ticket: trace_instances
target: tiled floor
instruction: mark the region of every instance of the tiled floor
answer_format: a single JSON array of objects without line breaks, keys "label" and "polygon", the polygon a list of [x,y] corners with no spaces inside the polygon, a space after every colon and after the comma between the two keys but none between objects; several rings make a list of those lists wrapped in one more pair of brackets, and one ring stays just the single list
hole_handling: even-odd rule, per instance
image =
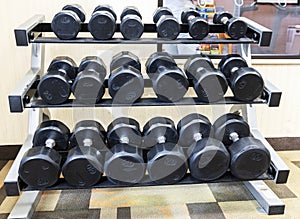
[{"label": "tiled floor", "polygon": [[[44,192],[32,218],[70,218],[74,219],[83,218],[118,218],[122,219],[133,218],[186,218],[197,219],[203,218],[207,219],[216,218],[256,218],[300,218],[300,151],[284,151],[278,152],[291,170],[289,181],[285,184],[277,185],[270,181],[265,181],[268,185],[282,200],[286,205],[285,215],[268,216],[254,199],[242,183],[237,182],[233,183],[215,183],[196,185],[167,186],[161,187],[151,187],[108,189],[80,190],[54,191]],[[3,185],[4,178],[13,161],[0,161],[0,180],[1,185],[0,194],[0,218],[6,218],[19,197],[6,197]]]}]

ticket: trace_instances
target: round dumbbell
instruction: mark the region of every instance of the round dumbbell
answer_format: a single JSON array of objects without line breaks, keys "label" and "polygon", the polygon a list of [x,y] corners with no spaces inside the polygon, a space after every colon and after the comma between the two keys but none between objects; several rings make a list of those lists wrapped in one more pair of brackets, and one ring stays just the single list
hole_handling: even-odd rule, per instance
[{"label": "round dumbbell", "polygon": [[106,142],[105,131],[102,125],[96,121],[90,120],[84,120],[77,123],[70,138],[70,144],[72,148],[69,152],[66,160],[62,168],[62,173],[67,183],[73,186],[78,187],[87,188],[92,186],[99,182],[101,178],[103,173],[104,159],[103,152],[106,148]]},{"label": "round dumbbell", "polygon": [[180,25],[178,21],[173,15],[173,14],[169,8],[165,7],[160,7],[156,9],[153,16],[153,21],[156,25],[158,36],[166,39],[173,40],[177,38],[180,32]]},{"label": "round dumbbell", "polygon": [[53,186],[58,180],[61,170],[61,161],[62,159],[60,153],[57,151],[63,151],[67,150],[68,146],[68,142],[70,133],[68,127],[61,122],[54,120],[49,120],[41,123],[35,132],[33,139],[33,147],[26,152],[23,157],[20,163],[19,170],[19,175],[22,180],[29,186],[35,188],[44,188]]},{"label": "round dumbbell", "polygon": [[240,116],[236,114],[230,113],[222,116],[216,120],[214,124],[215,134],[215,138],[221,140],[227,146],[231,156],[230,168],[231,172],[235,177],[246,180],[255,179],[264,173],[269,169],[270,165],[270,154],[261,141],[250,136],[250,130],[249,126],[245,120]]},{"label": "round dumbbell", "polygon": [[154,91],[158,98],[163,101],[169,101],[174,102],[178,101],[183,98],[187,91],[189,86],[189,82],[182,71],[177,65],[174,59],[168,53],[164,52],[156,52],[151,55],[148,59],[146,63],[146,69],[147,73],[152,81]]},{"label": "round dumbbell", "polygon": [[205,19],[201,18],[200,14],[195,9],[189,8],[181,13],[181,19],[182,23],[187,23],[189,26],[189,32],[190,36],[194,39],[200,40],[206,37],[209,33],[209,25],[207,21]]},{"label": "round dumbbell", "polygon": [[94,38],[98,40],[102,40],[111,39],[115,32],[116,28],[116,23],[117,17],[114,11],[111,6],[107,5],[98,5],[94,10],[91,18],[88,24],[88,29],[91,34]]},{"label": "round dumbbell", "polygon": [[121,19],[120,30],[121,33],[125,39],[130,39],[128,40],[136,39],[140,38],[143,33],[144,29],[144,25],[142,22],[142,17],[140,13],[136,7],[133,6],[129,6],[125,8],[121,14],[120,19]]},{"label": "round dumbbell", "polygon": [[85,13],[83,9],[80,5],[76,4],[71,4],[73,5],[67,5],[63,7],[62,11],[61,11],[55,15],[51,23],[51,26],[52,30],[58,38],[64,40],[68,40],[76,38],[78,34],[81,29],[81,25],[85,20]]},{"label": "round dumbbell", "polygon": [[108,126],[107,135],[108,143],[111,150],[106,153],[105,160],[104,170],[109,181],[115,184],[134,184],[140,182],[144,178],[146,167],[143,156],[143,151],[141,147],[142,141],[141,132],[139,127],[139,123],[135,120],[130,118],[121,117],[121,118],[116,119]]},{"label": "round dumbbell", "polygon": [[106,75],[106,67],[102,59],[96,56],[88,56],[83,59],[78,69],[78,74],[73,83],[72,87],[72,91],[77,100],[82,101],[88,101],[94,103],[100,101],[104,94],[105,90],[104,82]]},{"label": "round dumbbell", "polygon": [[187,171],[188,166],[186,160],[187,160],[181,147],[177,146],[178,136],[177,131],[173,121],[167,118],[163,117],[155,117],[148,121],[145,125],[143,129],[144,145],[145,148],[151,148],[147,154],[147,168],[150,179],[152,181],[159,184],[173,184],[181,180],[185,175]]},{"label": "round dumbbell", "polygon": [[188,148],[187,153],[189,157],[189,167],[191,175],[195,178],[202,181],[211,181],[219,178],[224,175],[229,167],[230,159],[230,155],[227,149],[221,141],[211,138],[212,132],[212,126],[208,118],[202,115],[195,113],[186,116],[179,121],[177,128],[179,135],[179,144],[184,148]]},{"label": "round dumbbell", "polygon": [[144,81],[143,77],[141,73],[141,65],[138,57],[132,53],[127,51],[122,51],[113,57],[110,65],[110,69],[111,73],[108,82],[108,88],[110,96],[112,97],[114,102],[121,103],[128,103],[126,104],[132,103],[136,101],[143,95],[144,89]]},{"label": "round dumbbell", "polygon": [[263,91],[264,87],[264,82],[262,77],[260,73],[253,68],[248,67],[246,60],[237,54],[230,54],[223,57],[219,64],[219,68],[228,80],[229,81],[229,85],[233,93],[235,98],[242,101],[249,102],[255,99],[261,95]]},{"label": "round dumbbell", "polygon": [[235,39],[239,39],[245,36],[246,35],[248,26],[247,23],[238,18],[233,17],[229,12],[223,11],[218,11],[220,12],[216,12],[213,18],[213,22],[216,24],[224,24],[226,27],[225,31],[231,38]]},{"label": "round dumbbell", "polygon": [[206,55],[197,54],[189,57],[184,66],[184,70],[188,78],[194,79],[193,80],[194,89],[197,95],[199,100],[206,102],[215,102],[220,100],[224,98],[224,94],[227,92],[228,86],[226,78],[223,73],[216,69],[213,64],[211,60]]},{"label": "round dumbbell", "polygon": [[77,72],[76,68],[76,64],[71,58],[63,56],[55,58],[50,64],[46,74],[42,77],[38,85],[37,89],[38,93],[43,100],[44,101],[49,104],[59,104],[63,103],[67,101],[71,93],[71,82],[76,78]]}]

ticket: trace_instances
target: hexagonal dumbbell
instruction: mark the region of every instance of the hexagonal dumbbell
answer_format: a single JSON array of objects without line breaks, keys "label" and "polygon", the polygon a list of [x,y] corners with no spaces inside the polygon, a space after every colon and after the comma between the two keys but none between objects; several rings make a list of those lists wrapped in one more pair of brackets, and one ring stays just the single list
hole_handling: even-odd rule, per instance
[{"label": "hexagonal dumbbell", "polygon": [[95,103],[100,101],[105,93],[105,89],[104,82],[106,75],[106,67],[102,59],[96,56],[87,56],[82,60],[78,69],[78,74],[73,83],[72,87],[72,91],[77,100],[91,103]]},{"label": "hexagonal dumbbell", "polygon": [[88,188],[98,183],[101,178],[103,173],[104,159],[104,153],[99,151],[105,151],[106,147],[106,134],[104,129],[102,125],[96,121],[90,120],[84,120],[77,123],[70,138],[70,144],[73,148],[69,152],[66,160],[62,168],[62,173],[67,183],[73,186],[77,187]]},{"label": "hexagonal dumbbell", "polygon": [[224,175],[229,167],[230,159],[230,155],[227,149],[222,142],[216,139],[209,137],[213,135],[212,126],[208,118],[202,115],[195,113],[186,116],[179,121],[177,128],[179,135],[179,143],[182,147],[187,148],[187,153],[189,157],[189,167],[191,175],[195,178],[202,181],[211,181],[219,178]]},{"label": "hexagonal dumbbell", "polygon": [[61,172],[61,162],[62,158],[58,151],[63,151],[67,150],[68,146],[68,142],[70,133],[68,127],[61,122],[54,120],[49,120],[41,123],[35,132],[33,139],[33,147],[26,152],[23,157],[20,163],[19,170],[19,177],[29,186],[35,188],[44,188],[53,186],[58,180]]},{"label": "hexagonal dumbbell", "polygon": [[141,73],[141,65],[138,57],[132,53],[127,51],[122,51],[113,57],[110,65],[110,69],[111,73],[108,82],[108,88],[110,96],[112,97],[114,102],[121,103],[128,103],[126,104],[132,103],[136,101],[143,95],[144,91],[144,81],[143,77]]},{"label": "hexagonal dumbbell", "polygon": [[188,9],[187,9],[181,13],[181,19],[182,23],[187,23],[189,26],[189,32],[190,36],[194,39],[200,40],[206,37],[209,33],[209,25],[207,21],[201,17],[197,10],[193,9],[194,8],[190,8]]},{"label": "hexagonal dumbbell", "polygon": [[213,22],[216,24],[224,24],[226,27],[225,31],[231,38],[235,39],[239,39],[245,36],[247,32],[248,24],[243,21],[239,18],[236,18],[232,16],[233,15],[228,12],[224,11],[218,11],[220,12],[216,12],[213,18]]},{"label": "hexagonal dumbbell", "polygon": [[125,39],[127,39],[131,40],[140,38],[143,33],[144,29],[144,25],[142,21],[142,17],[139,11],[136,7],[133,6],[129,6],[125,8],[121,14],[120,19],[121,19],[120,30],[121,33]]},{"label": "hexagonal dumbbell", "polygon": [[166,39],[173,40],[177,38],[180,32],[180,25],[178,21],[174,16],[170,9],[166,7],[160,7],[156,9],[153,16],[153,21],[156,25],[158,36]]},{"label": "hexagonal dumbbell", "polygon": [[91,34],[95,39],[100,40],[104,40],[111,39],[113,36],[115,32],[116,28],[116,23],[117,17],[112,7],[108,5],[98,5],[94,10],[90,20],[88,24],[88,29]]},{"label": "hexagonal dumbbell", "polygon": [[63,56],[59,56],[52,60],[50,64],[46,74],[42,77],[38,85],[37,89],[38,93],[43,100],[44,101],[49,104],[59,104],[63,103],[67,101],[71,93],[71,82],[76,78],[77,72],[76,67],[76,63],[71,58]]},{"label": "hexagonal dumbbell", "polygon": [[58,38],[64,40],[68,40],[76,38],[78,34],[81,29],[81,25],[85,20],[85,13],[83,9],[80,5],[76,4],[71,4],[73,5],[67,5],[63,7],[62,11],[56,14],[52,20],[51,25],[52,30]]},{"label": "hexagonal dumbbell", "polygon": [[144,178],[146,167],[143,156],[143,151],[141,148],[142,141],[141,132],[139,127],[139,123],[135,120],[130,118],[121,117],[121,118],[116,119],[108,126],[107,137],[110,149],[106,154],[105,159],[105,164],[104,169],[108,180],[115,184],[133,184],[138,183]]},{"label": "hexagonal dumbbell", "polygon": [[262,77],[260,73],[253,68],[248,67],[246,60],[237,54],[230,54],[223,57],[219,64],[219,68],[221,71],[229,81],[229,85],[233,93],[235,98],[242,101],[248,102],[252,101],[261,95],[263,91],[264,87],[264,82]]},{"label": "hexagonal dumbbell", "polygon": [[269,169],[270,165],[270,154],[261,141],[250,136],[250,130],[249,126],[245,120],[240,116],[236,114],[230,113],[222,116],[216,120],[214,124],[215,134],[215,138],[221,140],[224,144],[228,146],[228,149],[231,155],[231,159],[230,168],[232,174],[236,177],[245,180],[255,179],[264,173]]},{"label": "hexagonal dumbbell", "polygon": [[174,102],[178,101],[183,98],[187,91],[189,86],[189,82],[182,71],[177,65],[175,61],[172,56],[165,52],[154,52],[148,59],[146,63],[146,69],[147,73],[152,81],[154,91],[158,98],[163,101],[167,101]]},{"label": "hexagonal dumbbell", "polygon": [[151,148],[147,154],[147,168],[150,179],[152,181],[159,184],[173,184],[181,180],[185,176],[188,167],[187,160],[181,147],[177,145],[178,137],[177,131],[175,127],[174,122],[168,118],[162,117],[155,117],[148,121],[145,125],[143,129],[144,143],[144,148]]},{"label": "hexagonal dumbbell", "polygon": [[226,78],[220,71],[215,68],[211,60],[205,55],[200,54],[196,54],[189,57],[184,66],[184,70],[187,76],[193,80],[194,89],[199,99],[200,100],[206,102],[215,102],[220,100],[224,98],[225,93],[227,92],[228,86]]}]

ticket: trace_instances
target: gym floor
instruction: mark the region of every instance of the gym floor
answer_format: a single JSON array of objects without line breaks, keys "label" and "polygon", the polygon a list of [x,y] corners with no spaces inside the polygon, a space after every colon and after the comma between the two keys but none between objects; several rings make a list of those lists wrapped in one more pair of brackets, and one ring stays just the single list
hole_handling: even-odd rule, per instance
[{"label": "gym floor", "polygon": [[[78,190],[52,191],[44,192],[32,218],[118,218],[122,219],[133,218],[190,218],[194,219],[199,218],[261,218],[300,218],[299,208],[300,206],[300,151],[280,151],[278,153],[290,168],[291,172],[287,184],[275,185],[272,181],[266,181],[267,184],[286,205],[285,215],[268,216],[244,186],[241,182],[235,183],[214,183],[195,185],[169,186],[111,189]],[[13,161],[8,161],[2,160],[0,163],[0,180],[1,184],[0,197],[0,219],[7,217],[19,197],[6,197],[3,185],[3,181]]]}]

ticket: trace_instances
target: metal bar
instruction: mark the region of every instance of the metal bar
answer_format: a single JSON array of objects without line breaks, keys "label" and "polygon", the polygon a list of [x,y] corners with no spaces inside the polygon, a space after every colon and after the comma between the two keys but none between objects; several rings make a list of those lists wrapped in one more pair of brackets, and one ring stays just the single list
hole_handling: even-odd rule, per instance
[{"label": "metal bar", "polygon": [[22,193],[22,194],[15,205],[10,214],[8,217],[8,219],[27,219],[31,218],[34,212],[42,194],[42,192],[40,191],[29,191]]},{"label": "metal bar", "polygon": [[280,104],[281,97],[282,93],[278,88],[269,81],[267,80],[264,81],[265,85],[264,90],[264,94],[263,100],[264,98],[267,102],[269,107],[278,107]]},{"label": "metal bar", "polygon": [[273,215],[284,214],[285,206],[285,205],[278,197],[264,182],[260,180],[261,181],[254,181],[244,182],[244,184],[251,193],[255,198],[268,215]]},{"label": "metal bar", "polygon": [[14,30],[15,34],[15,37],[17,46],[27,46],[29,45],[30,33],[37,25],[45,20],[45,16],[43,15],[36,15],[32,17],[24,23]]}]

